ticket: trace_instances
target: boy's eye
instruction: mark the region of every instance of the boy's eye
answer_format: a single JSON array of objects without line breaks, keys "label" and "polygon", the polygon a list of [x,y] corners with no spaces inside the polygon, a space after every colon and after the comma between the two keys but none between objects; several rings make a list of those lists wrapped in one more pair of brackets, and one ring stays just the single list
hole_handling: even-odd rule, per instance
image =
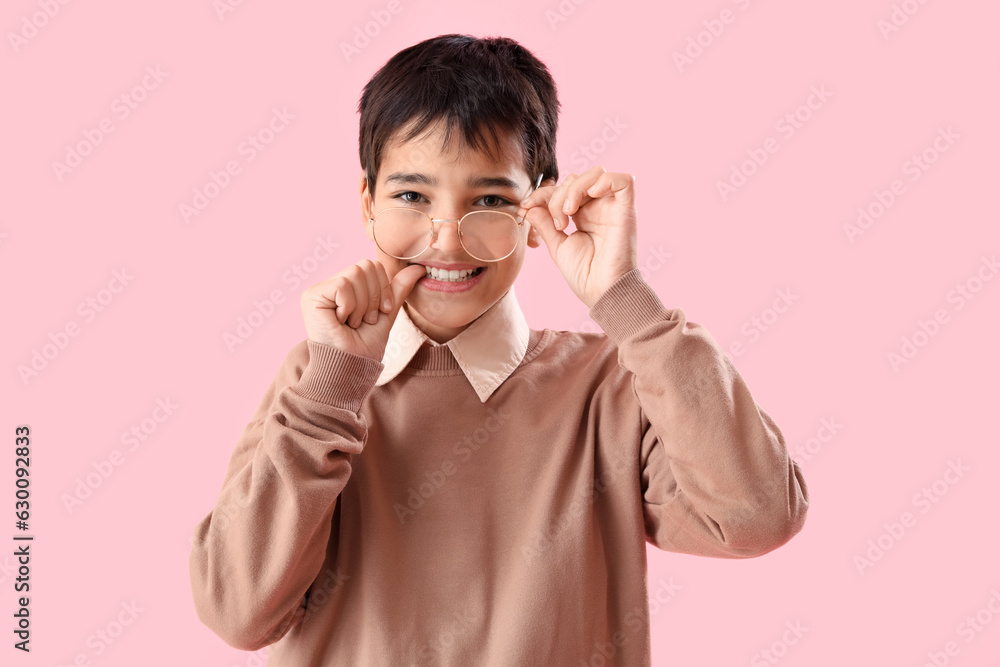
[{"label": "boy's eye", "polygon": [[[403,192],[396,196],[396,198],[399,198],[406,203],[418,203],[420,197],[419,193],[413,192]],[[406,196],[409,195],[414,195],[417,199],[411,199]]]},{"label": "boy's eye", "polygon": [[[492,194],[484,195],[479,198],[483,203],[486,208],[498,208],[512,205],[512,202],[498,195]],[[393,198],[401,200],[404,203],[411,204],[415,204],[419,203],[423,196],[419,193],[412,191],[407,191],[396,194]]]}]

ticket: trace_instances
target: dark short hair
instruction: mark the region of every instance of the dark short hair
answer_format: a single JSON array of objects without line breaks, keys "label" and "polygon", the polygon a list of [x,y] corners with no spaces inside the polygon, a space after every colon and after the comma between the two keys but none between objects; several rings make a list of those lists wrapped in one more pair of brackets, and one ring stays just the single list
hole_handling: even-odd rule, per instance
[{"label": "dark short hair", "polygon": [[525,170],[531,178],[558,178],[555,150],[559,106],[555,83],[546,66],[529,51],[512,39],[504,37],[479,38],[463,34],[446,34],[423,41],[400,51],[385,63],[365,86],[359,103],[360,121],[359,147],[360,159],[372,196],[386,146],[400,128],[414,119],[414,125],[406,135],[394,138],[404,142],[412,140],[433,122],[441,118],[446,119],[445,144],[450,138],[457,123],[465,144],[498,160],[499,132],[511,137],[521,148]]}]

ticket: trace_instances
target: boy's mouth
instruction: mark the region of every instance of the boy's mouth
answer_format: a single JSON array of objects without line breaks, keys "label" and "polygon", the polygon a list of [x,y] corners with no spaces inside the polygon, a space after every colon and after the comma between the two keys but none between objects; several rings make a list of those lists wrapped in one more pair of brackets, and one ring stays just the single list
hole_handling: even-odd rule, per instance
[{"label": "boy's mouth", "polygon": [[424,264],[426,274],[426,278],[441,282],[459,283],[468,281],[480,275],[488,267],[466,265],[461,268],[442,268],[448,265],[442,265],[440,267]]}]

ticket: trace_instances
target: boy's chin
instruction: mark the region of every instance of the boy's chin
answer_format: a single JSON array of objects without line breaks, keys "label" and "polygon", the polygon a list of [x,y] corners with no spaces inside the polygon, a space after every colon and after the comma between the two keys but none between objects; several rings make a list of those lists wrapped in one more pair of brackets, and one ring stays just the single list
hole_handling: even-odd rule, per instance
[{"label": "boy's chin", "polygon": [[463,306],[450,305],[447,312],[437,312],[442,304],[431,304],[421,303],[421,299],[415,299],[412,295],[403,302],[412,320],[412,314],[415,310],[417,315],[425,321],[438,327],[452,329],[464,327],[476,320],[488,308],[469,305]]}]

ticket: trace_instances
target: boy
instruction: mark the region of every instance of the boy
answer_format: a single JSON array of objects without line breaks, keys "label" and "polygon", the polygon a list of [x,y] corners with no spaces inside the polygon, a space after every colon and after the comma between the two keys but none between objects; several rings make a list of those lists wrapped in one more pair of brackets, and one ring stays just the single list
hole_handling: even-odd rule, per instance
[{"label": "boy", "polygon": [[[645,542],[675,552],[733,558],[757,557],[787,542],[803,525],[809,497],[799,467],[790,459],[778,427],[755,403],[739,374],[706,330],[664,305],[637,271],[634,178],[597,167],[556,184],[555,141],[558,105],[554,83],[544,65],[512,39],[443,35],[399,52],[367,84],[360,103],[361,202],[364,225],[379,260],[363,260],[304,291],[301,303],[308,337],[292,349],[236,445],[215,509],[197,526],[189,570],[198,617],[231,646],[252,651],[269,644],[270,667],[353,665],[650,665],[650,645]],[[604,334],[529,329],[512,290],[527,250],[542,244]],[[571,215],[577,231],[564,231]]]}]

